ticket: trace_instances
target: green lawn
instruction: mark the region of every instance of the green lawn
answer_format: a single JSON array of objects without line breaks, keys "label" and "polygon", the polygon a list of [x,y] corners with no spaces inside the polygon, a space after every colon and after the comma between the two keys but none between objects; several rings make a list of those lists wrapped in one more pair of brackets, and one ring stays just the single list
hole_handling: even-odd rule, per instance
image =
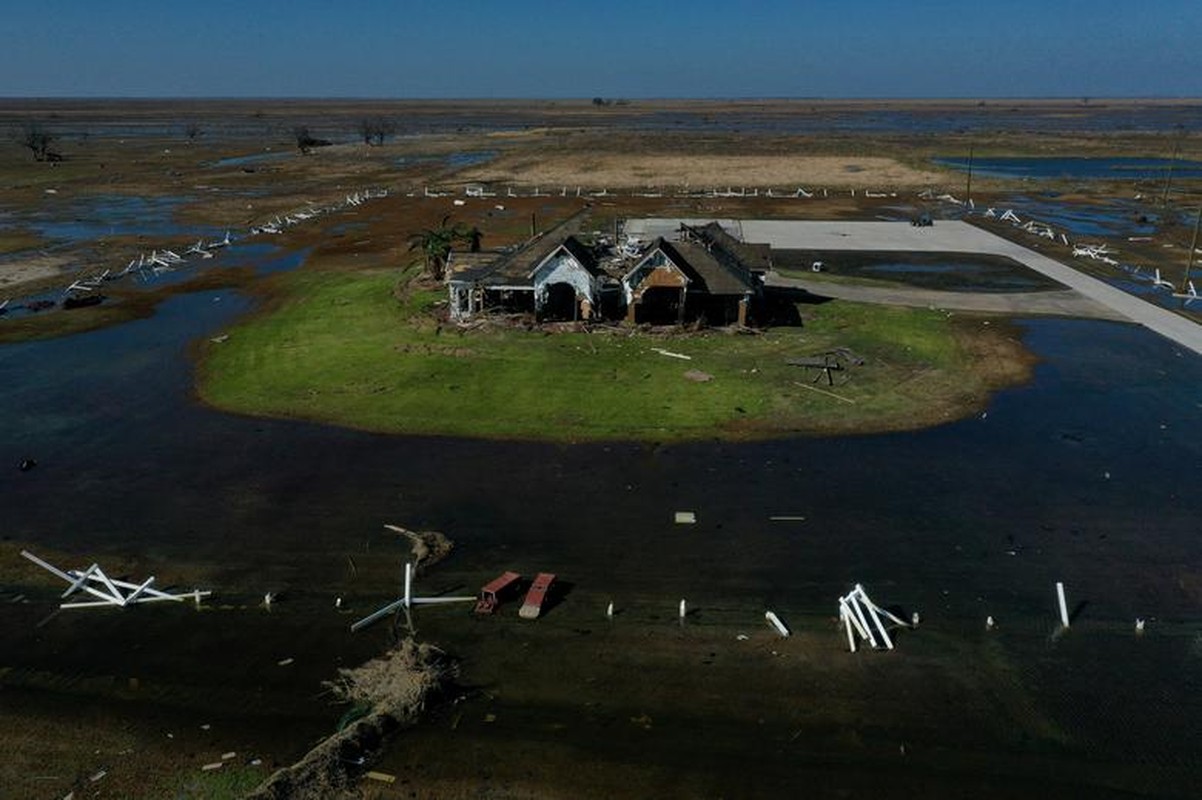
[{"label": "green lawn", "polygon": [[[198,381],[201,399],[222,409],[257,415],[298,417],[384,432],[562,440],[615,439],[670,440],[713,437],[736,438],[793,432],[849,432],[919,427],[964,415],[983,403],[990,388],[979,374],[952,321],[939,312],[837,303],[802,307],[804,328],[777,328],[763,335],[734,335],[718,332],[664,338],[630,331],[549,333],[512,330],[468,331],[435,322],[430,309],[446,296],[442,291],[414,290],[399,302],[392,292],[398,273],[338,273],[303,270],[285,276],[282,300],[231,329],[228,341],[206,344]],[[851,348],[868,362],[851,370],[849,382],[831,387],[783,361],[840,346]],[[714,376],[703,384],[683,377],[691,368]],[[688,361],[656,354],[655,347],[691,356]]]}]

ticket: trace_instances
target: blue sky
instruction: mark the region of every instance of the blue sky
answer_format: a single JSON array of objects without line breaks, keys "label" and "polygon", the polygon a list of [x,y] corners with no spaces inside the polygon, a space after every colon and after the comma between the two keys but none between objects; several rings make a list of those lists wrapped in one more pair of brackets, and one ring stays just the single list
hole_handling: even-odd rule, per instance
[{"label": "blue sky", "polygon": [[43,0],[8,4],[0,16],[0,96],[310,96],[419,98],[442,97],[1009,97],[1202,96],[1202,0],[986,0],[896,0],[689,2],[642,1],[448,0],[441,2],[280,0]]}]

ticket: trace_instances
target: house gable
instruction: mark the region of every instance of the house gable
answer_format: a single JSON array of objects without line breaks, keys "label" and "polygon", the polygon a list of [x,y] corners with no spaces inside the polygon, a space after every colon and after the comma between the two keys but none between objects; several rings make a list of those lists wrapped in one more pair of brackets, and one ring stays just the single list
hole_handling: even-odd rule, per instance
[{"label": "house gable", "polygon": [[655,242],[646,256],[629,272],[622,279],[623,288],[628,303],[636,300],[648,289],[655,287],[686,288],[693,282],[682,259],[661,239]]},{"label": "house gable", "polygon": [[591,303],[596,304],[596,279],[595,268],[590,270],[590,259],[582,259],[576,248],[571,247],[565,242],[550,253],[532,270],[531,275],[537,305],[541,305],[546,299],[550,286],[557,284],[566,284],[574,289],[578,298],[587,300]]}]

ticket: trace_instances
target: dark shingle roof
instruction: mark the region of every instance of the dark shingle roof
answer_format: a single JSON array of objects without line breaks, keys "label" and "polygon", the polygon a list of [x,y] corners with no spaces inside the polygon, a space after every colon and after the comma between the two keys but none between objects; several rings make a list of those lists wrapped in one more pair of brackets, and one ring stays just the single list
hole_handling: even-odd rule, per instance
[{"label": "dark shingle roof", "polygon": [[771,268],[771,246],[767,244],[746,243],[733,236],[716,222],[710,222],[703,226],[696,227],[682,226],[686,235],[695,238],[705,244],[722,249],[737,259],[744,268],[754,272],[768,272]]},{"label": "dark shingle roof", "polygon": [[447,277],[449,281],[472,283],[490,274],[495,268],[496,263],[504,254],[500,251],[494,251],[466,252],[453,251],[449,254],[447,266]]},{"label": "dark shingle roof", "polygon": [[691,282],[689,291],[703,291],[713,295],[741,295],[755,291],[756,287],[753,277],[745,270],[734,269],[723,261],[713,250],[693,242],[670,243],[662,240],[657,243],[672,260],[685,271]]},{"label": "dark shingle roof", "polygon": [[[518,249],[508,253],[492,253],[475,264],[470,264],[462,271],[456,270],[452,280],[519,285],[530,283],[538,266],[561,246],[569,252],[590,274],[601,275],[597,263],[590,249],[572,235],[561,231],[541,236],[528,242]],[[464,257],[483,256],[487,254],[456,253],[451,264],[458,265]]]}]

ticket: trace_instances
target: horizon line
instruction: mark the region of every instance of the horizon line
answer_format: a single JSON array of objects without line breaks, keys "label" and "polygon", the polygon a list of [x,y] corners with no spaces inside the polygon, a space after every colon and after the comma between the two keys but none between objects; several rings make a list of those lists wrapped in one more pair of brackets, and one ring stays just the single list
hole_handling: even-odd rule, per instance
[{"label": "horizon line", "polygon": [[1202,101],[1202,95],[1149,94],[1145,95],[944,95],[884,96],[852,95],[843,96],[818,95],[652,96],[597,95],[593,96],[536,96],[532,95],[496,96],[402,96],[336,95],[87,95],[0,95],[0,102],[21,101],[128,101],[147,102],[180,101],[273,101],[286,102],[307,101],[376,102],[495,102],[500,103],[523,102],[577,102],[592,103],[598,98],[610,103],[659,102],[938,102],[1046,102],[1069,101],[1084,105],[1108,101]]}]

